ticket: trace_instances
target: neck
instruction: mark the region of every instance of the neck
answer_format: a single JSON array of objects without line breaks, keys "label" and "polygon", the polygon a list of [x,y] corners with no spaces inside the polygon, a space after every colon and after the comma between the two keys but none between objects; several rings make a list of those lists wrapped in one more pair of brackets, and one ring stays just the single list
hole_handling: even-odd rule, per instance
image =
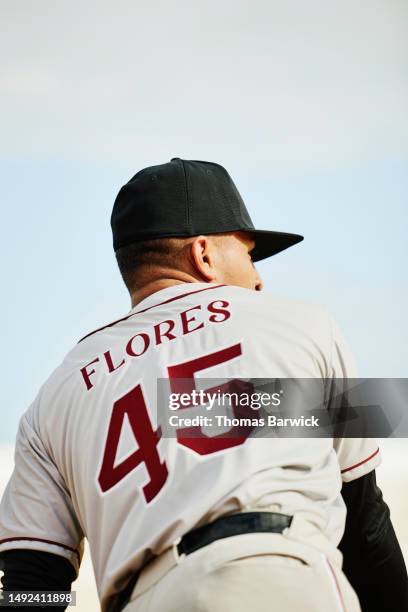
[{"label": "neck", "polygon": [[165,275],[159,278],[153,279],[145,283],[131,294],[131,300],[132,308],[148,296],[160,290],[174,285],[195,282],[206,282],[195,277],[189,274],[180,272],[179,274]]}]

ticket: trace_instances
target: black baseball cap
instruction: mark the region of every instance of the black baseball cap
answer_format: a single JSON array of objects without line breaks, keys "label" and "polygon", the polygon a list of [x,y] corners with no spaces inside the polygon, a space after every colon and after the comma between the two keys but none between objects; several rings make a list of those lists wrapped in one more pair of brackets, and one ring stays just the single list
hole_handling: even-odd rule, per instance
[{"label": "black baseball cap", "polygon": [[111,218],[113,237],[113,246],[115,251],[136,242],[167,237],[185,237],[237,231],[247,231],[253,235],[256,245],[251,254],[255,262],[276,254],[304,239],[301,235],[276,231],[255,229],[245,205],[233,181],[225,168],[218,164],[210,162],[172,158],[170,162],[142,169],[120,189],[115,201]]}]

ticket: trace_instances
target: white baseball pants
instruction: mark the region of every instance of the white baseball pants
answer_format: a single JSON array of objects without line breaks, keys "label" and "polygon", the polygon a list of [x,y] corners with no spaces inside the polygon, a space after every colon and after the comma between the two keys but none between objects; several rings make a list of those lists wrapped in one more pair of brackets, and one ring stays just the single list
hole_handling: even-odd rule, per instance
[{"label": "white baseball pants", "polygon": [[361,612],[357,596],[341,570],[342,554],[311,524],[296,514],[291,525],[282,534],[270,533],[250,533],[218,540],[186,556],[179,557],[175,548],[169,549],[146,566],[142,572],[124,612]]}]

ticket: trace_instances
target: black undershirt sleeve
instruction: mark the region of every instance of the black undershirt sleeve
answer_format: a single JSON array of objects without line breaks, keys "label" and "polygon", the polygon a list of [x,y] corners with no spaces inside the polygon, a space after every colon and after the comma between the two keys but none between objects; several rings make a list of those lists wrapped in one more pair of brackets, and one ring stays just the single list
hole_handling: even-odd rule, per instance
[{"label": "black undershirt sleeve", "polygon": [[[61,556],[45,552],[26,549],[16,549],[0,553],[0,568],[5,572],[1,580],[3,591],[71,591],[71,584],[76,578],[75,569],[67,559]],[[65,610],[67,606],[49,606],[45,607],[38,606],[34,607],[12,607],[20,611],[31,610]],[[0,609],[12,609],[3,605]]]},{"label": "black undershirt sleeve", "polygon": [[343,485],[342,495],[347,507],[347,514],[345,532],[339,548],[343,554],[343,571],[359,597],[362,612],[408,612],[408,576],[403,556],[390,519],[390,511],[383,499],[382,493],[376,482],[375,470],[364,476]]}]

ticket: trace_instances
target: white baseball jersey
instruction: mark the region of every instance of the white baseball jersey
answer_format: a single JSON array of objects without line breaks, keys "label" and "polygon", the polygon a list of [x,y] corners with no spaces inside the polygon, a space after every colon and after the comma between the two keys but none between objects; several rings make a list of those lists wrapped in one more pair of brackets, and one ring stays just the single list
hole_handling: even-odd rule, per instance
[{"label": "white baseball jersey", "polygon": [[198,446],[186,446],[181,439],[162,436],[156,421],[157,378],[189,377],[197,386],[200,378],[340,378],[357,376],[353,359],[332,317],[321,307],[241,288],[207,283],[188,283],[169,287],[152,294],[134,307],[127,316],[85,337],[70,352],[40,390],[38,396],[21,419],[16,446],[14,470],[0,506],[0,551],[16,548],[43,550],[68,558],[77,570],[81,559],[83,538],[88,538],[102,609],[111,595],[122,588],[125,580],[154,554],[159,554],[186,532],[226,513],[265,507],[291,515],[300,513],[316,524],[337,545],[344,531],[346,509],[340,494],[342,481],[353,480],[374,469],[381,462],[378,447],[373,439],[291,438],[248,438],[233,445],[220,442],[203,450]]}]

